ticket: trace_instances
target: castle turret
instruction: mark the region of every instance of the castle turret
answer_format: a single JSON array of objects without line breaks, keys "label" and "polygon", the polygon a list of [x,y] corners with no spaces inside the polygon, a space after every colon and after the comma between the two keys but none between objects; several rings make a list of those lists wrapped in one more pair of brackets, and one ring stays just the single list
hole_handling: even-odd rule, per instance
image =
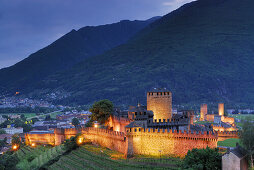
[{"label": "castle turret", "polygon": [[218,110],[219,116],[224,116],[224,103],[219,103],[218,106]]},{"label": "castle turret", "polygon": [[206,120],[207,110],[207,104],[203,104],[201,105],[200,114],[200,121],[202,121]]},{"label": "castle turret", "polygon": [[161,121],[171,119],[172,115],[172,93],[166,89],[154,89],[151,91],[147,92],[147,110],[149,110],[153,111],[154,117],[154,119],[161,120]]}]

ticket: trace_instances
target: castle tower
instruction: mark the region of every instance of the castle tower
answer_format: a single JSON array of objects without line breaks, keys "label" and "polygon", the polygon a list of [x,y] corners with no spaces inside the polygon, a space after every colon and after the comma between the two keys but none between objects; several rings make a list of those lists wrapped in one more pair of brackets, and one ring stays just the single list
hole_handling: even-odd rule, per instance
[{"label": "castle tower", "polygon": [[153,111],[154,115],[154,119],[157,119],[158,122],[160,118],[162,122],[164,118],[166,122],[168,120],[166,119],[171,119],[172,115],[172,93],[166,89],[154,89],[154,90],[147,92],[147,110],[149,110]]},{"label": "castle tower", "polygon": [[218,106],[218,110],[219,116],[224,116],[224,103],[219,103]]},{"label": "castle tower", "polygon": [[200,114],[200,121],[202,121],[206,120],[207,110],[207,104],[203,104],[201,105]]}]

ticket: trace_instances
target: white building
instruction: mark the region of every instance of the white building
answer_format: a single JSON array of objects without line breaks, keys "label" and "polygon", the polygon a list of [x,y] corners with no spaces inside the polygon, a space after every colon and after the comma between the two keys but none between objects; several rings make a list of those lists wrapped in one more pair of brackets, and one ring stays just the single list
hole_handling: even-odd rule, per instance
[{"label": "white building", "polygon": [[19,127],[20,128],[16,128],[10,127],[12,128],[3,128],[7,134],[16,134],[17,133],[18,134],[23,133],[23,128]]}]

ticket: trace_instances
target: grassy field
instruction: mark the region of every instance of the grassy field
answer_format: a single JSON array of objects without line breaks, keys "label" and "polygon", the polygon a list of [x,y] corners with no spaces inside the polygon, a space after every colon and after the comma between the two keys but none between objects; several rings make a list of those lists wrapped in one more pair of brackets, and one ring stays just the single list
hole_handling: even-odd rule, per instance
[{"label": "grassy field", "polygon": [[[50,117],[56,119],[56,117],[57,115],[63,113],[61,112],[54,112],[50,114]],[[39,118],[45,118],[47,116],[45,115],[40,115]]]},{"label": "grassy field", "polygon": [[114,151],[104,148],[91,145],[85,145],[68,154],[61,157],[58,161],[51,165],[48,169],[54,170],[59,169],[97,169],[129,169],[133,170],[138,169],[178,169],[181,165],[181,159],[177,158],[161,157],[163,158],[153,157],[145,157],[141,156],[137,157],[134,157],[130,159],[124,159],[124,155],[118,152]]},{"label": "grassy field", "polygon": [[22,115],[20,114],[24,114],[26,118],[30,118],[36,116],[36,113],[10,113],[6,114],[8,113],[3,113],[1,114],[0,112],[0,115],[8,115],[15,114],[16,115],[17,114]]},{"label": "grassy field", "polygon": [[201,124],[212,123],[214,122],[204,121],[197,121],[193,123],[197,124]]},{"label": "grassy field", "polygon": [[236,143],[240,143],[240,139],[230,138],[232,139],[227,139],[223,141],[218,141],[218,146],[232,147],[236,147]]},{"label": "grassy field", "polygon": [[61,155],[65,152],[63,145],[58,145],[60,146],[52,147],[46,147],[40,146],[33,148],[28,146],[24,146],[22,147],[16,152],[15,153],[17,156],[19,160],[19,163],[15,166],[19,169],[25,170],[30,169],[38,169],[45,165],[52,160]]},{"label": "grassy field", "polygon": [[246,120],[246,119],[254,121],[254,114],[231,114],[228,116],[232,117],[242,120]]}]

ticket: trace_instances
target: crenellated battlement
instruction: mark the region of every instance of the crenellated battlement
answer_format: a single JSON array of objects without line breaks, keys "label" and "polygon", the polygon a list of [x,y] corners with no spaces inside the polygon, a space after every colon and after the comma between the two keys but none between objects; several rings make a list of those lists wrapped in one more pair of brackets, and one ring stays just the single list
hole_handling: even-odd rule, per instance
[{"label": "crenellated battlement", "polygon": [[170,92],[147,92],[147,96],[172,96],[172,93]]},{"label": "crenellated battlement", "polygon": [[217,140],[218,138],[218,134],[211,131],[204,131],[206,132],[200,131],[180,131],[169,129],[162,129],[146,128],[148,129],[140,128],[131,128],[127,130],[127,136],[136,135],[152,135],[153,137],[156,136],[160,136],[164,135],[165,137],[176,138],[182,138],[191,140],[195,140],[200,139],[209,141],[212,140]]},{"label": "crenellated battlement", "polygon": [[172,125],[176,124],[176,125],[184,123],[188,123],[188,119],[184,118],[180,118],[178,119],[162,119],[164,120],[158,119],[154,119],[154,121],[152,122],[150,122],[150,124],[163,125],[163,124],[168,125]]},{"label": "crenellated battlement", "polygon": [[107,129],[103,129],[91,127],[87,127],[89,128],[83,128],[82,130],[82,134],[85,133],[96,133],[96,134],[98,133],[102,135],[106,135],[105,134],[109,135],[113,137],[125,137],[125,133],[116,131],[109,130]]},{"label": "crenellated battlement", "polygon": [[219,132],[215,132],[219,134],[217,135],[239,135],[239,131],[222,131],[224,132],[217,131]]}]

